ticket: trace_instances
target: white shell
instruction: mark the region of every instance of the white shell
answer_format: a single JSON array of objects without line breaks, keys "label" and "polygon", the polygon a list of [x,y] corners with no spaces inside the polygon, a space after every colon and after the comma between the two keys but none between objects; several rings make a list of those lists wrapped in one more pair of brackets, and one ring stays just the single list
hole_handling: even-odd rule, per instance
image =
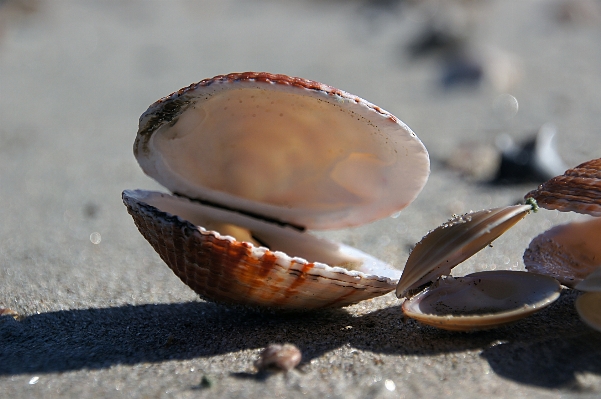
[{"label": "white shell", "polygon": [[407,126],[388,112],[356,96],[314,81],[264,73],[244,73],[219,76],[199,82],[158,101],[142,115],[134,150],[137,160],[144,171],[172,192],[226,208],[242,211],[309,229],[336,229],[362,224],[391,215],[411,203],[424,186],[429,174],[429,156],[423,144]]},{"label": "white shell", "polygon": [[406,315],[426,324],[447,330],[464,331],[490,329],[523,318],[549,305],[559,297],[561,288],[558,282],[550,277],[515,271],[489,271],[480,272],[457,278],[450,277],[441,279],[427,289],[405,301],[402,308]]}]

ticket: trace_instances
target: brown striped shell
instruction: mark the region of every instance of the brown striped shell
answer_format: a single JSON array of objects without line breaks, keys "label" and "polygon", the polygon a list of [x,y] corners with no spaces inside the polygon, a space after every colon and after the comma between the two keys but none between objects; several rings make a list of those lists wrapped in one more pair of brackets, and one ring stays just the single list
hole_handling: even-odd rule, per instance
[{"label": "brown striped shell", "polygon": [[539,186],[536,190],[529,192],[525,197],[535,199],[540,207],[552,210],[558,210],[564,212],[572,211],[598,217],[601,216],[601,158],[583,163],[572,169],[568,169],[564,174],[553,178]]},{"label": "brown striped shell", "polygon": [[123,200],[140,231],[176,275],[205,299],[227,303],[280,308],[309,309],[347,305],[390,292],[401,273],[385,263],[355,249],[311,236],[304,229],[334,229],[366,223],[395,213],[409,204],[421,190],[429,174],[429,158],[424,146],[410,129],[390,113],[356,96],[310,80],[266,73],[249,72],[218,76],[192,85],[157,101],[141,117],[134,152],[142,170],[177,195],[135,190],[124,190]]},{"label": "brown striped shell", "polygon": [[563,175],[552,178],[527,194],[526,198],[534,198],[541,208],[566,212],[575,212],[594,216],[590,220],[582,222],[574,222],[554,227],[533,239],[524,254],[524,262],[528,270],[536,273],[549,275],[557,279],[563,284],[572,288],[601,265],[601,248],[599,244],[601,237],[601,200],[601,159],[594,159],[566,171]]},{"label": "brown striped shell", "polygon": [[[387,293],[394,289],[399,272],[390,268],[386,264],[355,249],[320,239],[290,227],[275,226],[268,222],[229,211],[200,205],[187,199],[156,192],[126,190],[123,194],[123,200],[138,229],[165,262],[180,279],[203,298],[224,303],[278,308],[307,309],[344,306]],[[206,229],[202,226],[210,226],[217,221],[224,227],[236,226],[248,229],[255,237],[273,244],[273,250],[256,245],[243,239],[237,240],[233,236]],[[276,249],[282,244],[295,251],[296,258]],[[317,257],[323,262],[312,262],[305,260]],[[347,270],[354,264],[358,270]]]},{"label": "brown striped shell", "polygon": [[[598,244],[601,238],[601,219],[594,218],[584,222],[574,222],[563,225],[557,226],[534,238],[524,253],[524,262],[528,270],[536,273],[549,275],[557,279],[563,284],[572,288],[581,281],[601,264],[601,249]],[[601,159],[594,159],[567,170],[564,174],[551,179],[527,194],[526,198],[534,198],[540,207],[565,212],[571,211],[596,216],[601,216]]]}]

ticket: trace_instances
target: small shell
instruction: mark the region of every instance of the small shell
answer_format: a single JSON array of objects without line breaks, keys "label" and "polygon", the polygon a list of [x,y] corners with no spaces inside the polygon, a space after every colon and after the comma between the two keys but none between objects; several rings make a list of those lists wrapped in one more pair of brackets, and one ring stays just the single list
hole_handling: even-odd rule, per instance
[{"label": "small shell", "polygon": [[[505,207],[469,213],[451,220],[431,232],[419,242],[411,254],[397,288],[397,296],[409,296],[403,305],[403,310],[406,315],[419,321],[442,329],[464,331],[488,329],[525,317],[555,301],[559,297],[560,284],[553,278],[520,272],[506,271],[492,271],[476,273],[460,278],[438,276],[449,275],[451,269],[483,248],[519,221],[536,206],[529,204]],[[422,292],[413,295],[423,284],[437,280]]]},{"label": "small shell", "polygon": [[534,238],[524,253],[523,258],[526,269],[531,272],[550,276],[555,278],[568,287],[573,288],[587,276],[601,265],[601,218],[594,218],[584,222],[574,222],[557,226]]},{"label": "small shell", "polygon": [[262,351],[259,359],[255,363],[255,367],[260,370],[276,369],[277,370],[289,371],[295,368],[299,364],[302,359],[302,353],[295,345],[289,344],[279,345],[281,344],[271,344]]},{"label": "small shell", "polygon": [[601,332],[601,292],[586,292],[579,297],[576,301],[576,308],[582,320],[592,328],[600,332]]},{"label": "small shell", "polygon": [[21,316],[17,312],[12,309],[8,308],[4,308],[0,307],[0,316],[12,316],[13,318],[17,319]]},{"label": "small shell", "polygon": [[436,279],[442,275],[448,275],[452,268],[470,257],[489,244],[514,225],[533,209],[531,205],[517,205],[469,213],[452,219],[428,234],[418,243],[410,255],[396,290],[397,297],[405,296],[408,292]]},{"label": "small shell", "polygon": [[[139,230],[175,274],[203,298],[222,303],[290,309],[310,309],[345,306],[393,291],[396,284],[396,277],[400,273],[378,260],[353,248],[319,239],[289,227],[282,227],[233,212],[200,205],[189,200],[155,192],[125,190],[123,194],[123,201]],[[313,262],[297,257],[292,258],[284,253],[237,240],[214,231],[208,231],[200,226],[209,224],[215,220],[246,228],[263,240],[279,245],[297,246],[295,256],[302,252],[306,257],[315,256],[324,261],[348,267],[354,265],[359,270],[348,270],[342,267],[331,267],[323,263]],[[391,278],[373,275],[373,273],[387,273]]]},{"label": "small shell", "polygon": [[565,212],[571,211],[586,214],[593,216],[601,216],[601,159],[595,159],[584,163],[572,169],[567,170],[563,175],[555,177],[539,186],[537,190],[533,190],[526,195],[527,198],[531,197],[535,199],[540,207]]},{"label": "small shell", "polygon": [[404,302],[403,310],[406,315],[426,324],[443,329],[457,331],[468,331],[490,329],[525,317],[549,305],[558,298],[561,288],[557,281],[549,277],[514,271],[488,271],[471,274],[465,277],[457,278],[448,277],[440,280],[434,285]]}]

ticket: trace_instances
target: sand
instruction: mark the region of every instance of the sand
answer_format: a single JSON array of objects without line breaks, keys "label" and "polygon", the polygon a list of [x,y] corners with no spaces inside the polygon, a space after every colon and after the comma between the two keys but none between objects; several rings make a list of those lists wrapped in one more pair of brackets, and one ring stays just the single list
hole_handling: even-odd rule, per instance
[{"label": "sand", "polygon": [[[263,312],[206,303],[172,274],[136,229],[120,199],[123,188],[161,189],[141,171],[131,152],[139,115],[155,100],[193,82],[222,73],[252,70],[275,72],[317,80],[356,94],[390,111],[411,126],[431,153],[432,175],[420,197],[397,217],[350,229],[319,234],[362,249],[402,269],[412,245],[453,214],[515,203],[537,183],[498,186],[477,182],[448,167],[446,160],[466,142],[490,147],[501,132],[525,141],[546,122],[557,126],[557,149],[568,167],[600,156],[601,50],[598,2],[578,1],[464,1],[438,10],[435,17],[453,24],[467,40],[470,57],[482,69],[478,85],[441,86],[442,57],[435,53],[413,58],[407,49],[425,27],[434,3],[378,2],[378,7],[357,1],[171,1],[4,1],[0,7],[0,306],[16,310],[23,318],[0,317],[0,396],[13,399],[36,397],[52,398],[111,397],[146,398],[228,397],[237,398],[306,397],[312,398],[523,397],[596,397],[601,394],[601,335],[581,322],[574,310],[575,291],[566,290],[555,304],[528,319],[494,330],[475,333],[448,333],[403,318],[399,300],[391,294],[343,309],[301,314]],[[453,272],[458,275],[478,270],[523,269],[522,254],[531,239],[549,227],[578,217],[543,210],[528,217],[507,234]],[[288,373],[257,373],[253,363],[269,343],[297,344],[304,357],[298,368]],[[584,7],[585,12],[558,15],[559,3]]]}]

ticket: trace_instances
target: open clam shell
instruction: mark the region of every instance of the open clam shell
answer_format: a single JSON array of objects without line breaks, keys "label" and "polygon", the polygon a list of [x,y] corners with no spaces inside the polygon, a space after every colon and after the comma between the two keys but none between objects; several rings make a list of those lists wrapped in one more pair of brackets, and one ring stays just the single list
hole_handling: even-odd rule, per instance
[{"label": "open clam shell", "polygon": [[228,303],[281,308],[308,309],[347,305],[391,291],[400,273],[382,262],[353,248],[311,237],[304,229],[334,229],[362,224],[393,214],[408,205],[422,189],[429,174],[429,158],[424,146],[408,127],[388,112],[358,97],[314,81],[273,74],[249,72],[218,76],[192,85],[157,101],[141,117],[133,152],[144,172],[178,195],[125,190],[122,197],[139,230],[175,273],[205,299]]},{"label": "open clam shell", "polygon": [[[418,243],[410,255],[396,290],[398,297],[408,297],[403,304],[403,310],[406,315],[419,321],[442,329],[462,331],[489,329],[525,317],[558,299],[560,288],[559,283],[553,278],[514,271],[496,271],[480,272],[457,278],[449,276],[452,268],[473,255],[514,225],[533,209],[536,205],[529,204],[504,207],[470,213],[454,218],[431,232]],[[424,290],[416,294],[426,283],[435,282]]]},{"label": "open clam shell", "polygon": [[591,220],[580,222],[574,222],[562,225],[556,226],[534,238],[525,251],[523,257],[524,263],[528,271],[553,277],[560,281],[563,285],[573,288],[601,265],[601,218],[592,218]]},{"label": "open clam shell", "polygon": [[516,205],[469,213],[453,218],[429,233],[415,246],[408,259],[401,278],[396,289],[397,297],[405,296],[412,291],[427,283],[431,282],[443,275],[449,275],[452,268],[472,256],[490,243],[514,225],[533,209],[531,205]]},{"label": "open clam shell", "polygon": [[557,281],[549,277],[515,271],[488,271],[471,274],[464,277],[441,279],[427,289],[407,300],[403,304],[403,310],[406,315],[428,325],[448,330],[459,331],[468,331],[488,329],[512,322],[527,316],[549,305],[559,297],[561,287]]}]

